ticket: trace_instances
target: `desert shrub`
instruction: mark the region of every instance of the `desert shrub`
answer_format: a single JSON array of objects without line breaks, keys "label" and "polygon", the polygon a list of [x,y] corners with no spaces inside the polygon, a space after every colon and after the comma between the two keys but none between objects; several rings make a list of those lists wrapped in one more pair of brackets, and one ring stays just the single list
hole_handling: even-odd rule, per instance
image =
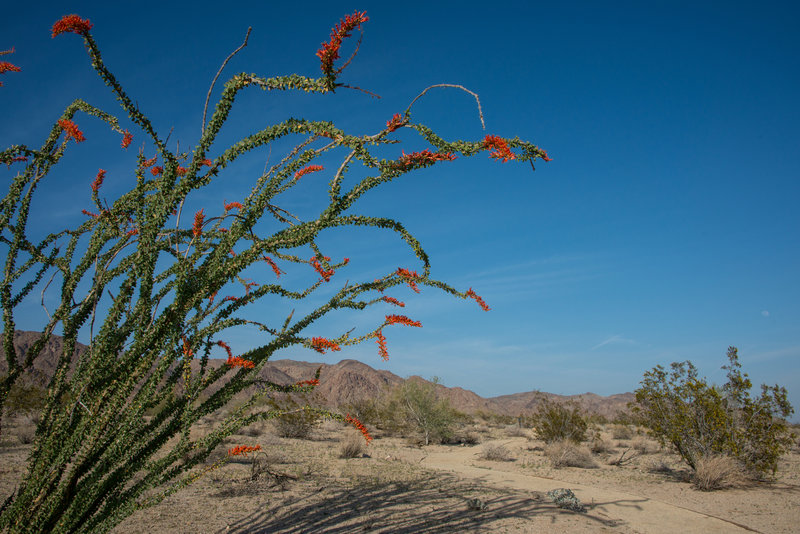
[{"label": "desert shrub", "polygon": [[544,449],[544,453],[551,463],[552,466],[557,468],[564,467],[593,468],[598,467],[589,451],[580,447],[568,440],[559,440],[548,443]]},{"label": "desert shrub", "polygon": [[483,446],[480,456],[483,460],[498,461],[513,461],[514,459],[510,451],[504,446],[500,444],[487,444]]},{"label": "desert shrub", "polygon": [[380,428],[384,426],[383,415],[380,404],[376,399],[368,398],[364,398],[339,406],[338,409],[341,413],[349,414],[365,424],[369,424]]},{"label": "desert shrub", "polygon": [[744,483],[747,479],[747,473],[739,461],[729,456],[716,455],[708,457],[704,456],[697,459],[696,465],[692,479],[693,485],[698,489],[704,491],[710,491],[735,487]]},{"label": "desert shrub", "polygon": [[614,449],[613,444],[599,436],[591,441],[590,448],[591,452],[595,454],[607,453],[612,451]]},{"label": "desert shrub", "polygon": [[406,434],[411,433],[419,436],[422,444],[427,445],[433,442],[447,442],[453,434],[453,428],[458,418],[458,413],[452,409],[448,401],[438,397],[436,390],[437,380],[435,376],[431,382],[413,378],[406,380],[391,391],[386,401],[383,413],[383,419],[389,427],[398,429]]},{"label": "desert shrub", "polygon": [[736,347],[729,347],[727,355],[730,363],[722,368],[727,370],[727,381],[723,386],[709,385],[704,378],[699,378],[696,367],[690,362],[673,363],[670,372],[659,366],[646,373],[639,389],[635,391],[636,403],[634,409],[638,419],[662,444],[671,444],[691,468],[696,470],[698,460],[703,457],[729,456],[737,460],[749,470],[763,474],[776,472],[778,458],[791,446],[792,438],[785,419],[793,412],[784,387],[762,385],[760,396],[753,398],[750,394],[752,383],[741,371]]},{"label": "desert shrub", "polygon": [[47,391],[45,388],[30,384],[15,383],[9,390],[5,405],[6,410],[11,414],[28,414],[34,412],[39,412],[44,408],[46,399]]},{"label": "desert shrub", "polygon": [[475,445],[480,443],[480,437],[476,432],[468,431],[461,429],[453,432],[451,436],[442,441],[443,444],[452,445]]},{"label": "desert shrub", "polygon": [[628,440],[633,438],[633,432],[629,425],[615,424],[612,428],[611,433],[613,439],[622,440]]},{"label": "desert shrub", "polygon": [[561,440],[570,440],[577,443],[585,439],[588,427],[587,421],[579,406],[573,403],[562,403],[543,399],[530,417],[531,424],[535,429],[536,437],[548,443]]},{"label": "desert shrub", "polygon": [[319,413],[314,410],[308,410],[304,408],[297,408],[287,413],[284,413],[274,419],[274,423],[277,435],[284,438],[308,439],[316,426],[320,423],[321,419]]},{"label": "desert shrub", "polygon": [[643,436],[638,436],[632,440],[630,444],[631,448],[632,448],[640,454],[649,454],[655,452],[653,445],[648,439]]},{"label": "desert shrub", "polygon": [[360,457],[364,451],[364,441],[361,435],[353,432],[349,432],[342,442],[339,449],[339,457],[342,458],[347,459]]}]

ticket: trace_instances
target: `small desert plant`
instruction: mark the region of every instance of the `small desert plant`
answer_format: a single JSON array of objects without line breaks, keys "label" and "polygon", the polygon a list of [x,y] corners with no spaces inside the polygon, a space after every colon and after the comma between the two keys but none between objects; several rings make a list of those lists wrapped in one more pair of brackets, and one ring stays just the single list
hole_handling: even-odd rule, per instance
[{"label": "small desert plant", "polygon": [[559,468],[564,467],[593,468],[597,467],[589,451],[576,445],[568,440],[560,440],[549,443],[545,448],[544,454],[550,461],[553,467]]},{"label": "small desert plant", "polygon": [[595,454],[608,453],[614,450],[613,444],[606,440],[601,437],[597,437],[592,440],[590,447],[591,452]]},{"label": "small desert plant", "polygon": [[588,427],[587,421],[579,406],[573,403],[562,403],[543,399],[529,419],[534,427],[537,438],[549,443],[561,440],[569,440],[578,443],[585,439]]},{"label": "small desert plant", "polygon": [[308,410],[304,408],[298,408],[273,419],[278,436],[285,438],[305,439],[309,438],[313,429],[319,424],[321,420],[318,412],[314,410]]},{"label": "small desert plant", "polygon": [[352,432],[348,432],[348,434],[342,442],[339,451],[339,457],[342,458],[347,459],[360,457],[364,451],[364,440],[359,434]]},{"label": "small desert plant", "polygon": [[633,432],[628,425],[615,424],[612,428],[611,434],[613,439],[622,440],[630,440],[633,436]]},{"label": "small desert plant", "polygon": [[[46,399],[47,389],[34,385],[28,385],[19,383],[15,383],[10,389],[6,401],[5,407],[10,414],[26,414],[34,412],[39,412],[44,408]],[[0,377],[1,380],[6,377]]]},{"label": "small desert plant", "polygon": [[483,460],[498,461],[513,461],[514,459],[510,451],[504,446],[500,444],[487,444],[483,446],[480,456]]},{"label": "small desert plant", "polygon": [[637,389],[634,410],[639,420],[663,444],[670,443],[691,468],[696,470],[700,457],[729,456],[737,460],[750,471],[762,473],[776,472],[778,458],[791,447],[792,437],[785,419],[794,411],[787,399],[787,391],[783,387],[761,385],[761,396],[754,398],[749,394],[753,383],[741,371],[736,347],[729,347],[727,354],[729,364],[723,367],[727,372],[728,381],[722,386],[709,385],[704,378],[699,378],[697,370],[691,362],[673,363],[669,374],[663,367],[658,366],[645,374],[641,388]]},{"label": "small desert plant", "polygon": [[506,426],[505,430],[505,434],[510,437],[527,437],[528,435],[524,428],[517,424],[511,425]]},{"label": "small desert plant", "polygon": [[655,448],[651,442],[646,438],[642,436],[638,436],[632,440],[630,446],[636,451],[641,454],[650,454],[655,452]]},{"label": "small desert plant", "polygon": [[697,461],[693,477],[693,485],[698,489],[704,491],[710,491],[734,487],[741,485],[747,480],[747,474],[741,463],[730,456],[716,455],[717,456],[700,457]]}]

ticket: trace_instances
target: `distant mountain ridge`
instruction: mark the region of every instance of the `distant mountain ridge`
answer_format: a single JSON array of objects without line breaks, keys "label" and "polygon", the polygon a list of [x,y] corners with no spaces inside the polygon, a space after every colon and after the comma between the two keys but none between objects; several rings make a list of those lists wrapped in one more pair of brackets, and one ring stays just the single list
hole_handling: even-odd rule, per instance
[{"label": "distant mountain ridge", "polygon": [[[308,379],[320,368],[320,384],[314,392],[326,400],[331,407],[342,406],[362,400],[378,398],[384,391],[402,383],[405,379],[386,370],[377,370],[362,362],[350,359],[343,360],[335,364],[306,362],[286,359],[269,361],[260,372],[261,378],[277,383],[289,384]],[[469,390],[458,387],[448,387],[438,384],[437,388],[442,396],[448,399],[454,408],[465,413],[488,412],[504,415],[515,416],[530,413],[543,398],[576,402],[587,411],[611,419],[619,412],[625,410],[634,397],[633,393],[625,393],[608,396],[602,396],[591,393],[576,395],[562,395],[533,391],[484,398]],[[44,386],[50,381],[63,346],[60,336],[53,336],[42,354],[35,360],[33,369],[24,376],[24,382]],[[41,334],[37,332],[15,331],[14,346],[18,358],[23,358],[26,352]],[[0,347],[0,374],[6,373],[7,369],[4,353]],[[223,365],[224,360],[211,360],[211,366]],[[83,352],[87,347],[78,343],[77,350]]]}]

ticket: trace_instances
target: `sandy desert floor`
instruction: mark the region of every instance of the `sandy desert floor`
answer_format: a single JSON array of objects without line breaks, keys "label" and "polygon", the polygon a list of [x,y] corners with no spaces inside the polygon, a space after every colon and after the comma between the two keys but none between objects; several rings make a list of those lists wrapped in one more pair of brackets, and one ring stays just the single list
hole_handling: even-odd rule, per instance
[{"label": "sandy desert floor", "polygon": [[[263,452],[233,461],[199,479],[196,483],[154,507],[137,512],[112,531],[116,534],[150,533],[395,532],[453,533],[458,532],[513,532],[726,533],[747,532],[780,533],[797,532],[800,521],[800,450],[783,457],[776,480],[710,492],[698,491],[687,479],[689,473],[676,455],[661,450],[656,443],[637,434],[628,439],[613,439],[609,428],[602,430],[607,449],[592,455],[593,468],[553,467],[544,452],[544,443],[533,439],[526,430],[478,425],[473,432],[481,441],[475,445],[433,445],[421,448],[399,438],[376,438],[358,458],[340,459],[342,445],[358,437],[354,430],[329,422],[315,430],[310,440],[277,438],[268,424],[233,437],[230,443],[262,446]],[[8,495],[21,475],[29,446],[6,437],[0,447],[0,496]],[[587,509],[585,514],[559,508],[545,493],[556,488],[569,488]],[[486,460],[487,451],[502,455],[504,460]],[[625,453],[623,465],[609,465]]]}]

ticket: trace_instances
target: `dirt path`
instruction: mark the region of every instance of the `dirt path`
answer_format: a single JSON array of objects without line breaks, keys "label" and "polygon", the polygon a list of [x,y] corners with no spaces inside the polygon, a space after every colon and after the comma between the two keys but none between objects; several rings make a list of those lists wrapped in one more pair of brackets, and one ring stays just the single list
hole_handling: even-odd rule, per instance
[{"label": "dirt path", "polygon": [[464,477],[479,480],[491,485],[521,491],[542,493],[558,488],[569,488],[588,509],[588,514],[610,525],[624,525],[637,532],[673,534],[677,532],[686,533],[741,533],[758,531],[730,521],[664,502],[628,493],[598,488],[521,473],[501,471],[475,465],[479,451],[473,448],[454,449],[443,452],[432,451],[420,462],[424,467],[452,472]]}]

